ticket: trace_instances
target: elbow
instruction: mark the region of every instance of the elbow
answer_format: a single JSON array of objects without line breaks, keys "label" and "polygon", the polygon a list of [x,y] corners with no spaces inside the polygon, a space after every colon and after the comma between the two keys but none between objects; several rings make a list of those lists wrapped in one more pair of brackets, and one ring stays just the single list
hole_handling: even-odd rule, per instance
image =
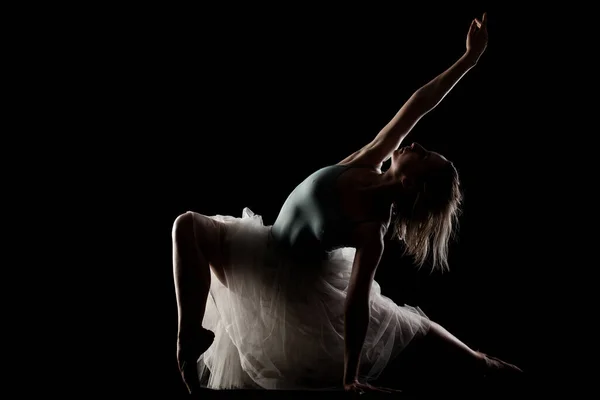
[{"label": "elbow", "polygon": [[416,103],[421,102],[427,97],[428,88],[427,85],[425,85],[416,90],[411,96],[409,100]]},{"label": "elbow", "polygon": [[414,109],[419,110],[419,114],[423,115],[429,111],[434,108],[437,103],[437,97],[435,88],[430,84],[422,87],[413,93],[409,101],[410,101],[414,108]]}]

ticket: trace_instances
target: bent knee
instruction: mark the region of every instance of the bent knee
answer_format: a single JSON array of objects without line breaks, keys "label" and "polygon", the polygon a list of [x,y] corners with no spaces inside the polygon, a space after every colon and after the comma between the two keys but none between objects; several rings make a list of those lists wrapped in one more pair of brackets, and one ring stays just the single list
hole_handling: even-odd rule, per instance
[{"label": "bent knee", "polygon": [[199,244],[205,244],[209,246],[216,246],[219,242],[222,231],[218,222],[209,217],[192,211],[189,211],[178,216],[175,220],[173,225],[172,234],[174,240],[192,240]]},{"label": "bent knee", "polygon": [[172,231],[172,235],[173,239],[179,238],[186,237],[193,234],[194,230],[194,213],[190,211],[187,211],[176,218],[173,224]]}]

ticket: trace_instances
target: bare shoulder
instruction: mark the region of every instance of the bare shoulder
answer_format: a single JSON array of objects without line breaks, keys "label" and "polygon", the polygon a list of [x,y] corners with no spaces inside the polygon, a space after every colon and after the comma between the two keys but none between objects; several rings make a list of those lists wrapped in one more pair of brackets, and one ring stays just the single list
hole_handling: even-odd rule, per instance
[{"label": "bare shoulder", "polygon": [[352,228],[350,235],[353,247],[360,248],[365,246],[382,245],[386,234],[388,230],[389,223],[383,219],[374,219],[374,220],[358,224]]},{"label": "bare shoulder", "polygon": [[383,249],[384,243],[384,238],[387,231],[385,224],[379,221],[375,221],[361,224],[353,229],[352,235],[353,243],[356,248],[373,247],[377,247],[381,246]]},{"label": "bare shoulder", "polygon": [[361,167],[353,168],[349,168],[337,178],[336,188],[340,198],[340,204],[341,210],[351,221],[372,221],[372,223],[362,223],[355,225],[354,229],[358,237],[370,237],[382,230],[387,231],[390,222],[391,214],[391,207],[386,203],[378,200],[377,193],[374,189],[379,181],[382,172],[378,169],[376,165],[361,163],[359,158],[358,160],[345,163],[338,163],[338,165],[355,165]]},{"label": "bare shoulder", "polygon": [[357,235],[361,237],[365,240],[371,241],[372,240],[378,241],[384,237],[387,230],[386,224],[381,221],[375,220],[371,222],[366,222],[361,224],[354,229]]}]

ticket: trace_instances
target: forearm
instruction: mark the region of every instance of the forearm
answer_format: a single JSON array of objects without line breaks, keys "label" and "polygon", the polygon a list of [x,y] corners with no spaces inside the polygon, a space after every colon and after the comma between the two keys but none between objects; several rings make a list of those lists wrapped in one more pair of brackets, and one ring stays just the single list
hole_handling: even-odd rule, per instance
[{"label": "forearm", "polygon": [[466,53],[461,57],[449,68],[419,89],[413,94],[413,98],[423,107],[430,110],[437,106],[441,101],[467,72],[476,65],[477,60],[472,56]]},{"label": "forearm", "polygon": [[357,380],[360,361],[360,356],[364,343],[368,327],[370,314],[368,297],[360,296],[349,296],[346,307],[345,320],[345,357],[344,380],[344,384],[351,383]]}]

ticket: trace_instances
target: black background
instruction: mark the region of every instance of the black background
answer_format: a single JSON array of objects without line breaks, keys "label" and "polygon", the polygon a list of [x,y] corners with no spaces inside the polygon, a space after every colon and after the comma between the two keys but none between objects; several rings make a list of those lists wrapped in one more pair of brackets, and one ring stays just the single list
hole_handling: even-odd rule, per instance
[{"label": "black background", "polygon": [[93,335],[94,355],[109,361],[88,377],[97,387],[120,381],[120,392],[174,394],[186,393],[175,364],[177,314],[171,264],[171,225],[183,211],[240,216],[244,206],[263,216],[265,224],[272,224],[287,194],[308,174],[325,165],[338,162],[370,141],[414,91],[455,62],[463,54],[470,21],[488,11],[489,46],[479,63],[458,84],[440,105],[421,120],[407,139],[444,154],[456,164],[462,180],[465,199],[458,240],[451,247],[450,272],[443,274],[415,269],[397,244],[389,243],[376,277],[384,293],[399,303],[414,304],[470,346],[516,364],[534,375],[549,367],[538,358],[549,349],[539,327],[552,328],[542,316],[546,307],[547,272],[564,259],[558,249],[553,194],[547,159],[552,152],[547,121],[549,111],[539,104],[548,99],[544,64],[538,44],[560,47],[548,31],[530,29],[531,12],[482,6],[411,9],[401,6],[345,6],[325,8],[296,4],[280,8],[241,7],[232,5],[196,9],[154,8],[114,11],[105,19],[91,11],[63,31],[64,42],[40,37],[41,47],[50,45],[52,58],[43,59],[51,72],[35,78],[68,97],[47,119],[61,122],[64,131],[79,134],[75,139],[59,135],[53,139],[84,149],[69,155],[92,168],[82,171],[70,164],[63,167],[74,180],[78,195],[70,201],[84,210],[83,226],[75,238],[95,275],[85,279],[82,292],[101,285],[100,294],[89,303],[91,320],[85,335]]}]

